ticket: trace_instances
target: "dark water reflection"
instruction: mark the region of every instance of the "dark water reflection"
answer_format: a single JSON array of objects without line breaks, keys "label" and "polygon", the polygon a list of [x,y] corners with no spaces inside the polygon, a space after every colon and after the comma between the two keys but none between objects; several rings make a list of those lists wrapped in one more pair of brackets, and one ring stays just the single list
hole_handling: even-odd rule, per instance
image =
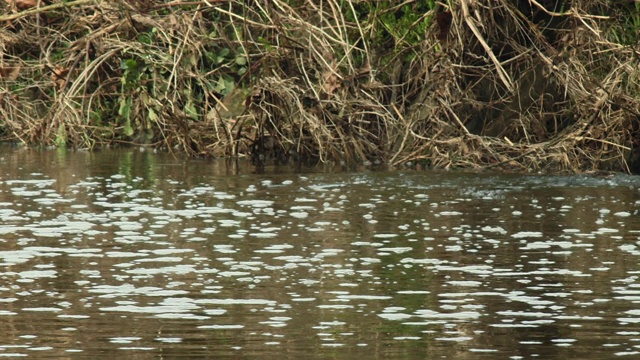
[{"label": "dark water reflection", "polygon": [[263,357],[326,358],[587,359],[640,356],[640,296],[639,235],[640,179],[623,175],[608,179],[579,176],[502,176],[442,173],[324,173],[318,169],[301,173],[285,169],[266,169],[266,174],[254,174],[252,167],[215,161],[190,161],[129,150],[91,153],[13,151],[3,149],[0,182],[0,356],[123,358]]}]

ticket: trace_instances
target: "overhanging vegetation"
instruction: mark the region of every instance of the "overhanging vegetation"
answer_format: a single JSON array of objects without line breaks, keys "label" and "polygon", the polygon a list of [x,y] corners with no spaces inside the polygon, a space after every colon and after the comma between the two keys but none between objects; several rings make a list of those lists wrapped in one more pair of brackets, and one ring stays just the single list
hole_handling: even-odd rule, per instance
[{"label": "overhanging vegetation", "polygon": [[639,133],[640,109],[639,3],[626,1],[457,0],[444,3],[416,0],[399,1],[313,0],[102,1],[94,0],[59,1],[3,0],[0,9],[0,77],[0,133],[4,139],[23,143],[87,148],[116,143],[136,144],[184,152],[192,156],[251,156],[257,162],[317,161],[350,163],[414,164],[439,168],[497,168],[515,171],[640,171]]}]

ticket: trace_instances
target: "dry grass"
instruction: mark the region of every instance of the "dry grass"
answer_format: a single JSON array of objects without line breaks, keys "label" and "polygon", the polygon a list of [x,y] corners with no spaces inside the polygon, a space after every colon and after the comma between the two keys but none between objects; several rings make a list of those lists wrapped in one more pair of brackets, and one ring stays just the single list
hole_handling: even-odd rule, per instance
[{"label": "dry grass", "polygon": [[[115,143],[140,144],[205,156],[252,156],[255,162],[317,161],[350,163],[417,164],[440,168],[503,169],[514,171],[559,171],[578,172],[604,170],[638,172],[640,166],[637,144],[640,114],[638,50],[620,41],[619,10],[602,1],[572,1],[569,9],[547,9],[537,1],[454,1],[422,13],[404,25],[405,33],[394,33],[396,24],[383,21],[388,14],[408,15],[402,6],[417,7],[418,1],[392,2],[387,8],[366,14],[366,1],[254,0],[249,7],[242,1],[80,1],[54,2],[47,8],[32,8],[0,17],[0,126],[5,137],[26,143],[86,147]],[[419,32],[419,41],[410,37]]]}]

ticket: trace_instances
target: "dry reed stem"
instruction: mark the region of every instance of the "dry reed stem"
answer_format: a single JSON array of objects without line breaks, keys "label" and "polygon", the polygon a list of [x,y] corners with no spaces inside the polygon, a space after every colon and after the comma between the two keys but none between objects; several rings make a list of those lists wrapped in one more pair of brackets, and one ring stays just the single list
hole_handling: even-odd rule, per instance
[{"label": "dry reed stem", "polygon": [[63,8],[67,8],[84,5],[94,4],[100,1],[98,0],[73,0],[75,1],[64,2],[60,2],[40,7],[36,7],[31,9],[24,10],[14,14],[6,15],[0,15],[0,22],[11,21],[19,19],[25,17],[42,13],[46,13],[51,11]]}]

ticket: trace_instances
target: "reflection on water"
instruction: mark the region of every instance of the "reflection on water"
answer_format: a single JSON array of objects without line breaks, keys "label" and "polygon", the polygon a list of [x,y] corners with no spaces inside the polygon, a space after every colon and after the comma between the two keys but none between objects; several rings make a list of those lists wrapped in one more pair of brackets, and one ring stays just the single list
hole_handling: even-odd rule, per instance
[{"label": "reflection on water", "polygon": [[268,168],[265,175],[253,174],[250,166],[187,160],[127,150],[92,153],[4,151],[0,154],[4,170],[0,178],[0,356],[63,357],[204,357],[227,356],[378,358],[596,359],[640,356],[640,225],[637,213],[640,202],[640,179],[624,176],[609,178],[487,175],[443,173],[299,173]]}]

